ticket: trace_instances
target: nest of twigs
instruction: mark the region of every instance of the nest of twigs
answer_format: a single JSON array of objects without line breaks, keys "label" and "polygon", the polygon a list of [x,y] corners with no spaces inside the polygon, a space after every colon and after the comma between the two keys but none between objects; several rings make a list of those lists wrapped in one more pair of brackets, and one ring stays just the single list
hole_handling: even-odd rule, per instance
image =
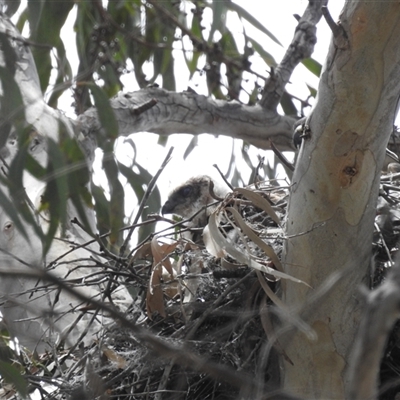
[{"label": "nest of twigs", "polygon": [[[274,349],[270,340],[272,332],[270,299],[279,288],[279,280],[283,273],[280,269],[280,256],[283,245],[283,230],[287,203],[288,189],[265,184],[250,188],[236,190],[226,197],[211,216],[204,240],[195,243],[189,240],[184,224],[169,232],[154,235],[152,240],[141,245],[127,262],[122,276],[135,301],[132,307],[125,315],[127,324],[119,317],[90,346],[77,348],[72,351],[58,349],[40,356],[4,347],[8,358],[13,360],[28,381],[30,390],[39,392],[38,398],[71,399],[188,399],[192,400],[215,399],[266,398],[266,393],[273,393],[279,386],[278,354],[285,356],[280,349]],[[373,256],[375,268],[371,270],[372,286],[376,286],[384,279],[396,251],[400,232],[398,174],[383,176],[373,245]],[[392,381],[399,382],[400,372],[400,328],[395,327],[382,362],[382,385],[385,389],[380,399],[393,399],[400,389]],[[19,398],[15,387],[3,382],[3,398]],[[160,339],[172,349],[169,353],[153,338]],[[131,331],[129,323],[140,327],[141,331]]]}]

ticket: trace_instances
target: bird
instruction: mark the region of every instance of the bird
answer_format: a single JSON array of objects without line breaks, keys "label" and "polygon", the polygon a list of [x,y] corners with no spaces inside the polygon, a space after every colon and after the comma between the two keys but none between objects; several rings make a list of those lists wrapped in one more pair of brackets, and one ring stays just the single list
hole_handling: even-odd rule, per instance
[{"label": "bird", "polygon": [[205,255],[202,250],[204,245],[203,231],[208,222],[208,218],[217,206],[217,199],[221,199],[227,194],[228,190],[219,185],[210,177],[206,175],[193,177],[177,187],[170,193],[167,200],[161,210],[162,215],[171,214],[179,216],[186,220],[185,224],[191,230],[181,232],[183,240],[193,242],[195,247],[190,246],[185,253],[186,254],[184,266],[188,272],[193,276],[185,282],[184,302],[190,302],[195,298],[198,288],[201,283],[201,276],[204,266],[204,259]]},{"label": "bird", "polygon": [[177,215],[185,219],[189,219],[187,226],[191,228],[204,228],[207,224],[208,218],[215,209],[217,199],[221,199],[227,194],[228,190],[218,184],[210,177],[206,175],[193,177],[173,190],[169,195],[167,200],[161,210],[162,215],[169,214]]}]

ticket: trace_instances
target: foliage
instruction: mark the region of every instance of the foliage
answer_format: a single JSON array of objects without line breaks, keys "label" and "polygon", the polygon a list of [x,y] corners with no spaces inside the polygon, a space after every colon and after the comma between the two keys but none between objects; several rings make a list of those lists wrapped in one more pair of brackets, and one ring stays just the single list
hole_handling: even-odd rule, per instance
[{"label": "foliage", "polygon": [[[49,105],[56,107],[63,92],[73,89],[75,113],[79,115],[93,105],[98,108],[104,127],[105,137],[98,143],[103,152],[103,168],[106,174],[110,196],[102,194],[103,189],[92,184],[96,200],[96,210],[103,226],[112,227],[114,234],[110,242],[120,241],[121,237],[116,233],[124,224],[124,190],[118,179],[121,172],[120,165],[113,155],[114,142],[117,135],[116,126],[106,99],[124,89],[124,76],[135,77],[137,87],[142,88],[160,81],[164,88],[174,91],[177,67],[183,68],[181,60],[185,62],[190,77],[189,86],[195,77],[203,79],[209,94],[221,99],[244,101],[254,105],[261,96],[261,89],[268,74],[261,75],[252,68],[253,60],[257,58],[265,64],[264,70],[272,70],[277,64],[264,43],[281,44],[276,36],[243,8],[231,1],[173,1],[161,2],[150,0],[109,1],[105,8],[101,1],[62,2],[51,0],[40,1],[28,0],[28,8],[19,15],[17,25],[21,31],[29,25],[29,39],[40,78],[40,85]],[[61,32],[68,17],[74,19],[76,46],[79,62],[76,71],[65,44],[61,39]],[[297,115],[303,111],[296,108],[292,96],[286,93],[281,102],[285,114]],[[235,15],[243,23],[241,36],[230,30],[226,24],[228,14]],[[141,175],[140,182],[128,179],[136,196],[139,200],[149,179]],[[233,153],[230,166],[225,173],[238,183],[243,180],[237,168]],[[244,22],[256,28],[265,39],[263,43],[247,34]],[[321,66],[314,60],[310,59],[303,62],[312,73],[319,75]],[[160,206],[158,188],[153,195],[155,200],[150,212],[157,212]],[[250,159],[245,151],[243,155],[247,165],[253,170],[255,161]],[[187,147],[186,158],[197,143],[193,142]],[[53,214],[63,215],[62,204],[58,210],[53,210]],[[8,14],[16,13],[16,9],[9,4]],[[134,162],[132,166],[143,170],[142,166]],[[310,88],[311,95],[315,97],[316,91]],[[167,139],[160,139],[165,147]],[[250,146],[244,142],[243,148]]]}]

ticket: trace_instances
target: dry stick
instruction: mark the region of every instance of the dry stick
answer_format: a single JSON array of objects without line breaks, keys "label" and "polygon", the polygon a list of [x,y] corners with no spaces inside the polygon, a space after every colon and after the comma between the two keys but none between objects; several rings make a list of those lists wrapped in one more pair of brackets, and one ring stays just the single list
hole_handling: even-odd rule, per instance
[{"label": "dry stick", "polygon": [[321,9],[323,15],[325,19],[335,38],[339,37],[339,36],[342,32],[341,33],[341,29],[339,26],[333,19],[327,7],[326,6],[322,6]]},{"label": "dry stick", "polygon": [[395,266],[391,256],[390,251],[387,245],[381,230],[378,224],[375,221],[374,226],[375,228],[378,233],[381,240],[383,246],[387,255],[391,267]]},{"label": "dry stick", "polygon": [[91,306],[106,313],[116,320],[124,327],[128,328],[135,336],[137,340],[162,356],[173,360],[179,364],[193,369],[200,372],[207,374],[214,379],[227,382],[238,388],[256,388],[258,385],[251,376],[242,372],[240,374],[228,367],[212,362],[193,353],[189,353],[182,348],[171,344],[134,323],[126,318],[124,314],[101,301],[93,299],[75,290],[54,275],[42,270],[32,268],[31,270],[16,268],[12,270],[4,268],[0,268],[0,275],[18,278],[16,277],[34,278],[55,284],[59,287],[83,302],[87,303]]},{"label": "dry stick", "polygon": [[140,203],[137,213],[133,222],[132,227],[129,231],[127,236],[120,250],[120,256],[122,257],[127,247],[133,233],[135,229],[135,225],[136,225],[141,215],[149,197],[153,190],[157,180],[160,175],[170,160],[171,155],[175,147],[171,147],[168,152],[168,153],[158,171],[151,180],[143,197]]},{"label": "dry stick", "polygon": [[[57,258],[48,265],[51,266],[69,254],[81,248],[84,248],[94,254],[98,255],[99,254],[90,249],[86,249],[86,247],[96,242],[100,239],[104,238],[110,235],[110,231],[101,235],[94,239],[88,241],[82,244],[78,244],[74,242],[67,240],[63,238],[55,238],[55,240],[59,240],[69,244],[74,247],[68,251]],[[135,224],[135,227],[146,225],[152,223],[157,222],[158,218],[153,217],[153,218],[147,220],[139,223]],[[121,232],[132,228],[134,226],[132,225],[125,227],[120,229],[119,232]],[[127,260],[123,258],[121,259],[115,257],[118,257],[112,254],[110,257],[114,260],[118,260],[125,261]],[[76,224],[81,227],[86,233],[91,234],[85,230],[79,222]],[[73,223],[77,223],[74,220]]]},{"label": "dry stick", "polygon": [[[100,237],[98,234],[94,235],[87,231],[85,228],[76,217],[71,220],[72,225],[73,224],[74,224],[78,225],[81,229],[89,235],[94,238],[94,241],[98,243],[104,254],[109,258],[117,262],[121,262],[126,261],[126,260],[122,258],[115,255],[107,249],[105,245],[101,242]],[[107,236],[111,233],[107,233],[106,237]]]},{"label": "dry stick", "polygon": [[214,164],[213,167],[216,168],[219,173],[221,177],[229,188],[232,190],[230,191],[234,191],[234,189],[232,185],[228,182],[224,175],[219,168],[217,164]]},{"label": "dry stick", "polygon": [[292,163],[290,163],[280,150],[278,150],[271,140],[269,140],[271,149],[278,158],[290,171],[294,171],[294,167]]},{"label": "dry stick", "polygon": [[395,180],[399,178],[400,178],[400,172],[398,173],[396,173],[389,175],[381,177],[381,181],[388,181]]}]

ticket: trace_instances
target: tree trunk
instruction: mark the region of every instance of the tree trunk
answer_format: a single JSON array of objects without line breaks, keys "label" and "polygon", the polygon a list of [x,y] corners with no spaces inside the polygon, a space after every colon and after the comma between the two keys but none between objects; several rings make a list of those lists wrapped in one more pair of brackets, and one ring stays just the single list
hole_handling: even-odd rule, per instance
[{"label": "tree trunk", "polygon": [[283,288],[283,297],[290,309],[299,314],[312,329],[308,334],[292,329],[281,338],[287,355],[294,364],[281,360],[283,388],[299,396],[309,399],[343,399],[348,385],[346,368],[359,322],[362,305],[360,288],[366,282],[371,261],[371,247],[380,173],[389,136],[392,130],[400,87],[400,48],[398,41],[400,34],[400,2],[386,1],[374,2],[353,0],[346,3],[332,41],[321,79],[316,104],[306,121],[305,133],[294,176],[287,221],[287,238],[284,259],[286,272],[309,283],[311,289],[288,281]]}]

